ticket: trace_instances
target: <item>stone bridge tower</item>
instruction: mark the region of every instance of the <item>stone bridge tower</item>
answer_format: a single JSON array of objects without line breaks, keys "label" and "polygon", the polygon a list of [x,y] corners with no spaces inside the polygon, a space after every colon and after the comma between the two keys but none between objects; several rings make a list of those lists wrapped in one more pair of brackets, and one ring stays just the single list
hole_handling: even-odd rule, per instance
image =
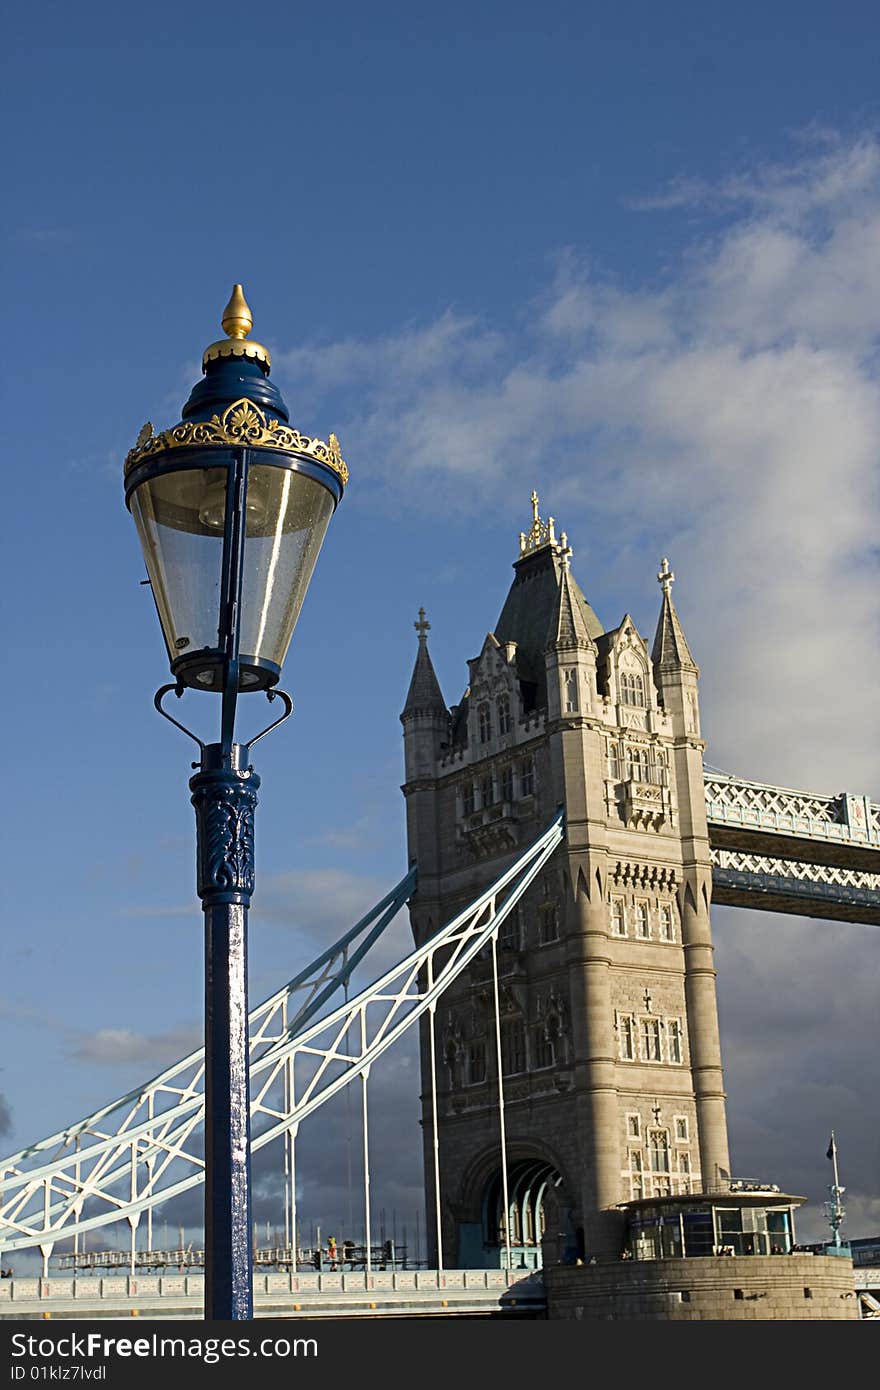
[{"label": "stone bridge tower", "polygon": [[[710,926],[711,869],[704,793],[696,668],[673,603],[668,565],[661,566],[662,603],[651,650],[628,615],[606,632],[572,576],[566,537],[540,518],[535,493],[531,529],[522,534],[511,587],[498,621],[469,665],[469,685],[460,703],[447,709],[428,651],[425,612],[420,613],[416,662],[403,713],[409,856],[419,864],[419,888],[411,903],[412,930],[419,942],[478,894],[565,808],[567,838],[502,930],[499,955],[509,1208],[501,1201],[497,1066],[490,961],[477,961],[438,1006],[435,1031],[440,1060],[438,1101],[443,1255],[448,1266],[498,1265],[509,1230],[516,1263],[539,1263],[542,1249],[552,1258],[619,1254],[624,1226],[618,1203],[712,1189],[730,1178]],[[433,1137],[428,1094],[424,1110],[428,1210],[432,1211]]]}]

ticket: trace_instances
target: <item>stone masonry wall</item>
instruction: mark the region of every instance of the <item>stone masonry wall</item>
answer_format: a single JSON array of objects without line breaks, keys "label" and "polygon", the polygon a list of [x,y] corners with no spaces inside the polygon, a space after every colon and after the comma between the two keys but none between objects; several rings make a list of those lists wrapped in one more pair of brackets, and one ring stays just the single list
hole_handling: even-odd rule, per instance
[{"label": "stone masonry wall", "polygon": [[579,1266],[557,1265],[544,1270],[549,1318],[583,1320],[838,1320],[859,1319],[852,1264],[845,1258],[797,1254],[785,1256],[719,1257],[626,1262]]}]

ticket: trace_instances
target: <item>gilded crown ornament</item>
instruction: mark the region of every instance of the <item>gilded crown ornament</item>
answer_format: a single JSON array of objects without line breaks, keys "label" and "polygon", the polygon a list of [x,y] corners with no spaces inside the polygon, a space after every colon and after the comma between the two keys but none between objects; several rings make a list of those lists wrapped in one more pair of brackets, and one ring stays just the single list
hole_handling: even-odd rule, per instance
[{"label": "gilded crown ornament", "polygon": [[530,496],[532,507],[533,517],[532,524],[528,532],[521,532],[519,538],[521,556],[530,553],[546,545],[555,545],[560,544],[570,557],[571,552],[567,546],[567,536],[562,532],[558,541],[555,532],[555,519],[549,516],[546,522],[542,521],[539,514],[539,498],[537,492],[533,490]]},{"label": "gilded crown ornament", "polygon": [[245,445],[255,448],[277,448],[302,454],[315,459],[332,469],[345,485],[349,478],[348,468],[342,457],[339,441],[335,433],[330,433],[328,442],[301,434],[298,430],[267,416],[250,400],[243,398],[229,405],[222,415],[215,415],[208,421],[187,421],[154,435],[149,422],[142,427],[136,444],[126,457],[125,472],[154,453],[175,448],[210,445]]}]

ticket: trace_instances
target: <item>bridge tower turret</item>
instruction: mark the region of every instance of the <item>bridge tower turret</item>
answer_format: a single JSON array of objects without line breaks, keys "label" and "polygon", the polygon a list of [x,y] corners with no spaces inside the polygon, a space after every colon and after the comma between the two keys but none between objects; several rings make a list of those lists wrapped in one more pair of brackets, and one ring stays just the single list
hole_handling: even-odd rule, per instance
[{"label": "bridge tower turret", "polygon": [[[535,493],[531,528],[521,534],[512,584],[497,622],[468,666],[469,683],[460,703],[447,712],[427,652],[422,616],[415,669],[403,714],[409,854],[419,863],[419,887],[409,906],[416,940],[476,898],[565,807],[567,837],[500,931],[497,954],[502,1086],[499,1081],[492,957],[478,958],[438,1002],[435,1021],[441,1230],[444,1263],[463,1267],[503,1265],[509,1240],[515,1265],[619,1255],[624,1238],[623,1202],[697,1192],[727,1171],[727,1152],[709,925],[710,865],[698,724],[697,673],[666,586],[654,661],[629,615],[606,632],[571,573],[568,539],[540,517]],[[433,1105],[423,1036],[423,1116],[429,1223],[435,1225]],[[506,1143],[502,1163],[498,1096],[503,1089]]]},{"label": "bridge tower turret", "polygon": [[418,621],[414,625],[418,635],[418,650],[407,696],[400,717],[403,727],[406,781],[402,789],[406,798],[408,843],[410,859],[419,863],[420,887],[417,906],[412,907],[412,920],[416,940],[419,944],[440,923],[437,918],[436,881],[440,860],[438,804],[435,794],[435,780],[438,760],[449,739],[450,716],[428,651],[427,636],[431,624],[426,619],[424,608],[420,608]]},{"label": "bridge tower turret", "polygon": [[679,893],[692,1069],[699,1126],[701,1170],[707,1189],[731,1177],[716,997],[714,958],[710,926],[712,875],[702,757],[706,747],[700,736],[698,689],[699,670],[691,654],[670,592],[675,578],[664,557],[657,577],[662,589],[662,604],[652,651],[654,677],[662,705],[671,717],[673,737],[672,755],[678,794],[683,873]]}]

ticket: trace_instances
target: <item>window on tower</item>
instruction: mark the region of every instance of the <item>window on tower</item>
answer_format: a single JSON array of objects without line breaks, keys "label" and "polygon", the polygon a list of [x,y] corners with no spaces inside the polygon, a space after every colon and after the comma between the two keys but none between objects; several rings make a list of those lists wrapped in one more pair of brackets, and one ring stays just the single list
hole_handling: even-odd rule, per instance
[{"label": "window on tower", "polygon": [[478,1084],[484,1082],[486,1075],[486,1048],[484,1040],[478,1039],[471,1042],[468,1051],[468,1080],[470,1084]]},{"label": "window on tower", "polygon": [[621,676],[621,703],[644,708],[646,703],[645,694],[645,685],[644,678],[641,674],[624,672]]},{"label": "window on tower", "polygon": [[651,776],[651,763],[649,751],[646,747],[638,745],[632,745],[629,750],[630,777],[635,781],[646,782],[653,780]]},{"label": "window on tower", "polygon": [[501,1033],[501,1043],[502,1059],[504,1074],[511,1074],[526,1071],[526,1045],[525,1028],[522,1020],[516,1019],[502,1024]]},{"label": "window on tower", "polygon": [[538,909],[538,931],[539,945],[549,944],[558,940],[559,936],[559,908],[556,899],[547,899],[542,902]]},{"label": "window on tower", "polygon": [[661,904],[660,909],[660,929],[662,939],[668,941],[675,941],[673,914],[671,904]]},{"label": "window on tower", "polygon": [[649,1134],[649,1154],[651,1171],[656,1174],[668,1174],[670,1170],[670,1157],[668,1133],[664,1130],[651,1130]]},{"label": "window on tower", "polygon": [[515,907],[506,917],[500,927],[498,940],[500,949],[517,952],[520,948],[520,931],[519,908]]},{"label": "window on tower", "polygon": [[473,814],[475,810],[475,789],[472,781],[468,781],[462,785],[462,812],[464,816],[469,816]]},{"label": "window on tower", "polygon": [[637,901],[635,905],[636,927],[636,933],[639,938],[648,939],[650,934],[648,905],[646,901]]},{"label": "window on tower", "polygon": [[533,1031],[533,1052],[535,1069],[542,1069],[552,1067],[555,1063],[555,1050],[554,1041],[543,1024],[538,1024]]},{"label": "window on tower", "polygon": [[534,794],[534,765],[532,757],[528,757],[521,761],[519,770],[520,776],[520,793],[523,798]]},{"label": "window on tower", "polygon": [[509,764],[502,768],[500,776],[501,800],[507,802],[513,801],[514,797],[514,783],[513,766]]},{"label": "window on tower", "polygon": [[619,1053],[622,1060],[635,1060],[635,1029],[633,1016],[623,1014],[619,1019],[618,1027],[619,1035]]},{"label": "window on tower", "polygon": [[499,734],[506,734],[510,732],[511,728],[511,721],[510,700],[508,694],[502,694],[497,701],[497,710]]},{"label": "window on tower", "polygon": [[489,807],[494,804],[494,786],[492,774],[487,774],[481,780],[480,786],[481,796],[481,803],[483,807]]},{"label": "window on tower", "polygon": [[680,1176],[680,1182],[679,1184],[681,1193],[689,1193],[691,1189],[691,1184],[690,1177],[691,1171],[690,1158],[689,1154],[685,1152],[678,1153],[678,1169]]},{"label": "window on tower", "polygon": [[682,1026],[680,1021],[676,1019],[668,1020],[667,1033],[668,1043],[669,1061],[673,1063],[681,1063],[683,1059],[682,1032]]},{"label": "window on tower", "polygon": [[478,726],[479,740],[482,744],[488,742],[491,738],[492,731],[491,726],[491,709],[489,703],[485,702],[478,706]]},{"label": "window on tower", "polygon": [[661,1051],[661,1044],[660,1021],[654,1018],[643,1018],[641,1022],[642,1046],[642,1057],[644,1061],[658,1062],[662,1060]]},{"label": "window on tower", "polygon": [[578,674],[576,668],[570,668],[565,671],[565,711],[569,713],[578,711],[579,707],[578,692]]},{"label": "window on tower", "polygon": [[631,1200],[640,1200],[644,1194],[643,1167],[641,1150],[629,1149],[629,1167]]},{"label": "window on tower", "polygon": [[612,898],[611,905],[611,914],[612,934],[622,937],[626,935],[625,915],[623,898]]}]

